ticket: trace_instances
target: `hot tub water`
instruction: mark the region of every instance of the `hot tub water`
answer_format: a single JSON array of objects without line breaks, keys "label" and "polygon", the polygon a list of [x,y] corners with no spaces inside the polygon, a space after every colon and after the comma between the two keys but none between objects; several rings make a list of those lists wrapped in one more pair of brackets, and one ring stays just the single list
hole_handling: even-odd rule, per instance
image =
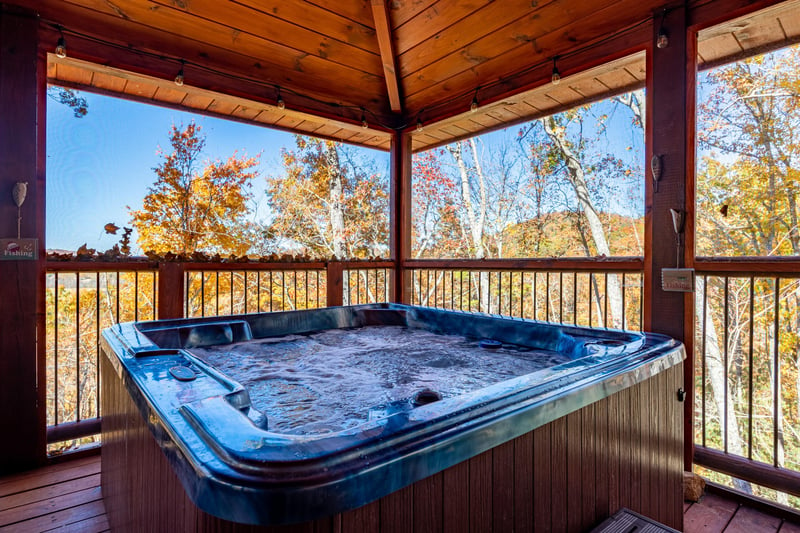
[{"label": "hot tub water", "polygon": [[356,426],[373,417],[384,415],[402,408],[412,408],[413,397],[425,388],[438,392],[445,398],[457,396],[515,377],[532,373],[570,360],[567,355],[545,350],[538,350],[507,344],[490,349],[482,348],[480,339],[469,339],[462,336],[434,334],[428,331],[400,326],[368,326],[359,328],[328,330],[306,335],[291,335],[233,344],[190,348],[190,352],[242,384],[248,390],[252,406],[267,416],[270,430],[288,434],[316,434],[338,431]]}]

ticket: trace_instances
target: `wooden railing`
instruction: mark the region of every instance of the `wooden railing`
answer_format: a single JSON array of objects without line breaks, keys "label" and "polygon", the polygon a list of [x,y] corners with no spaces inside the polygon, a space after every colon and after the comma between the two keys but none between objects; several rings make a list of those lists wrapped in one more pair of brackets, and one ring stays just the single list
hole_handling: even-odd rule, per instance
[{"label": "wooden railing", "polygon": [[732,485],[738,489],[800,508],[800,429],[797,424],[800,414],[800,270],[795,261],[698,261],[695,266],[697,270],[697,290],[695,294],[695,393],[694,420],[695,464],[707,469],[712,479]]},{"label": "wooden railing", "polygon": [[151,265],[140,263],[106,265],[82,263],[57,263],[47,270],[45,282],[45,308],[44,319],[45,341],[46,381],[46,409],[49,443],[75,439],[81,444],[95,440],[90,436],[99,432],[99,394],[98,379],[100,330],[119,322],[137,320],[151,320],[157,318],[157,273]]},{"label": "wooden railing", "polygon": [[392,262],[220,263],[156,263],[141,261],[107,263],[54,261],[47,264],[45,315],[46,342],[42,349],[46,364],[47,398],[47,438],[51,454],[96,441],[100,425],[98,364],[100,331],[118,322],[164,318],[210,316],[316,308],[334,305],[384,302],[391,299]]},{"label": "wooden railing", "polygon": [[638,258],[613,260],[494,260],[406,261],[408,290],[411,304],[470,312],[494,314],[559,323],[633,330],[642,329],[642,262]]},{"label": "wooden railing", "polygon": [[[47,263],[45,312],[47,379],[48,442],[52,453],[97,440],[100,419],[98,374],[99,334],[102,329],[121,321],[210,316],[316,308],[328,306],[393,301],[395,262],[219,263],[131,262],[127,263],[53,262]],[[640,329],[642,321],[642,261],[638,259],[613,260],[548,260],[406,261],[403,265],[407,301],[412,304],[589,326]]]}]

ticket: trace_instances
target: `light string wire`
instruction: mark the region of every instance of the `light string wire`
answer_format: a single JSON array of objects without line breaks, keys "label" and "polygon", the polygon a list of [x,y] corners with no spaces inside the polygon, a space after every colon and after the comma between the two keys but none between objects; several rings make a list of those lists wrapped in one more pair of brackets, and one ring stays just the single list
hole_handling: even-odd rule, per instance
[{"label": "light string wire", "polygon": [[[364,110],[374,119],[370,122],[388,130],[401,131],[422,121],[423,114],[451,105],[458,101],[465,100],[470,104],[478,92],[502,85],[519,77],[551,64],[552,57],[547,58],[512,74],[457,94],[429,106],[421,108],[412,119],[402,124],[388,124],[382,121],[382,117],[371,110],[359,105],[347,104],[323,99],[296,91],[282,85],[243,75],[230,73],[204,64],[168,55],[152,52],[131,46],[120,44],[64,27],[62,24],[47,20],[41,21],[57,31],[107,46],[162,61],[174,63],[178,66],[187,65],[205,72],[237,81],[245,81],[266,88],[272,89],[276,94],[276,102],[284,94],[290,94],[317,104],[341,111],[354,111],[356,116]],[[657,16],[651,15],[635,23],[603,37],[589,42],[580,47],[558,55],[560,61],[580,54],[590,49],[614,40],[654,21]],[[351,120],[342,114],[341,119]],[[662,16],[666,16],[667,9]]]}]

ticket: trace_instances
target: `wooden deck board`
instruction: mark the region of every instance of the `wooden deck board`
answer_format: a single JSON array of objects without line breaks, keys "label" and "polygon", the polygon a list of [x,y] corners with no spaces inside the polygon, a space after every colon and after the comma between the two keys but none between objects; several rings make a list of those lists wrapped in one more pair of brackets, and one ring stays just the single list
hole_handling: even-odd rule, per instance
[{"label": "wooden deck board", "polygon": [[[62,533],[99,533],[110,531],[100,488],[100,456],[93,456],[46,467],[0,479],[0,533],[58,531]],[[699,503],[684,502],[685,533],[800,533],[800,525],[784,521],[778,518],[737,503],[716,494],[707,494]],[[435,514],[437,526],[443,521],[442,510]],[[494,517],[496,521],[503,517]],[[422,519],[423,513],[416,520]]]},{"label": "wooden deck board", "polygon": [[728,524],[735,513],[738,507],[736,503],[724,499],[712,494],[708,494],[699,502],[692,505],[686,512],[684,516],[684,527],[686,532],[722,532]]},{"label": "wooden deck board", "polygon": [[29,533],[56,530],[63,532],[99,533],[109,530],[100,485],[100,456],[92,456],[13,475],[0,479],[0,533],[21,532]]},{"label": "wooden deck board", "polygon": [[697,503],[684,503],[684,529],[686,533],[800,533],[800,526],[742,504],[737,503],[717,494],[707,494]]}]

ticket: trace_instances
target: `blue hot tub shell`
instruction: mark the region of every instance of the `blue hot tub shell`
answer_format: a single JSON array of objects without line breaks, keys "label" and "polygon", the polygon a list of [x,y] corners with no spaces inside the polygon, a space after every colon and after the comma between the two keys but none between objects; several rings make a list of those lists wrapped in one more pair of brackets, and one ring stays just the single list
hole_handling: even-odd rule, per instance
[{"label": "blue hot tub shell", "polygon": [[[102,349],[142,415],[192,501],[205,512],[233,522],[268,525],[301,522],[359,507],[472,457],[668,369],[684,360],[683,345],[660,335],[574,327],[392,304],[378,304],[314,310],[119,324],[103,332]],[[314,435],[280,434],[269,430],[269,414],[252,409],[247,391],[240,384],[191,355],[190,348],[344,328],[354,328],[372,325],[392,325],[561,352],[569,355],[570,362],[504,381],[463,395],[412,408],[403,409],[343,431]]]}]

